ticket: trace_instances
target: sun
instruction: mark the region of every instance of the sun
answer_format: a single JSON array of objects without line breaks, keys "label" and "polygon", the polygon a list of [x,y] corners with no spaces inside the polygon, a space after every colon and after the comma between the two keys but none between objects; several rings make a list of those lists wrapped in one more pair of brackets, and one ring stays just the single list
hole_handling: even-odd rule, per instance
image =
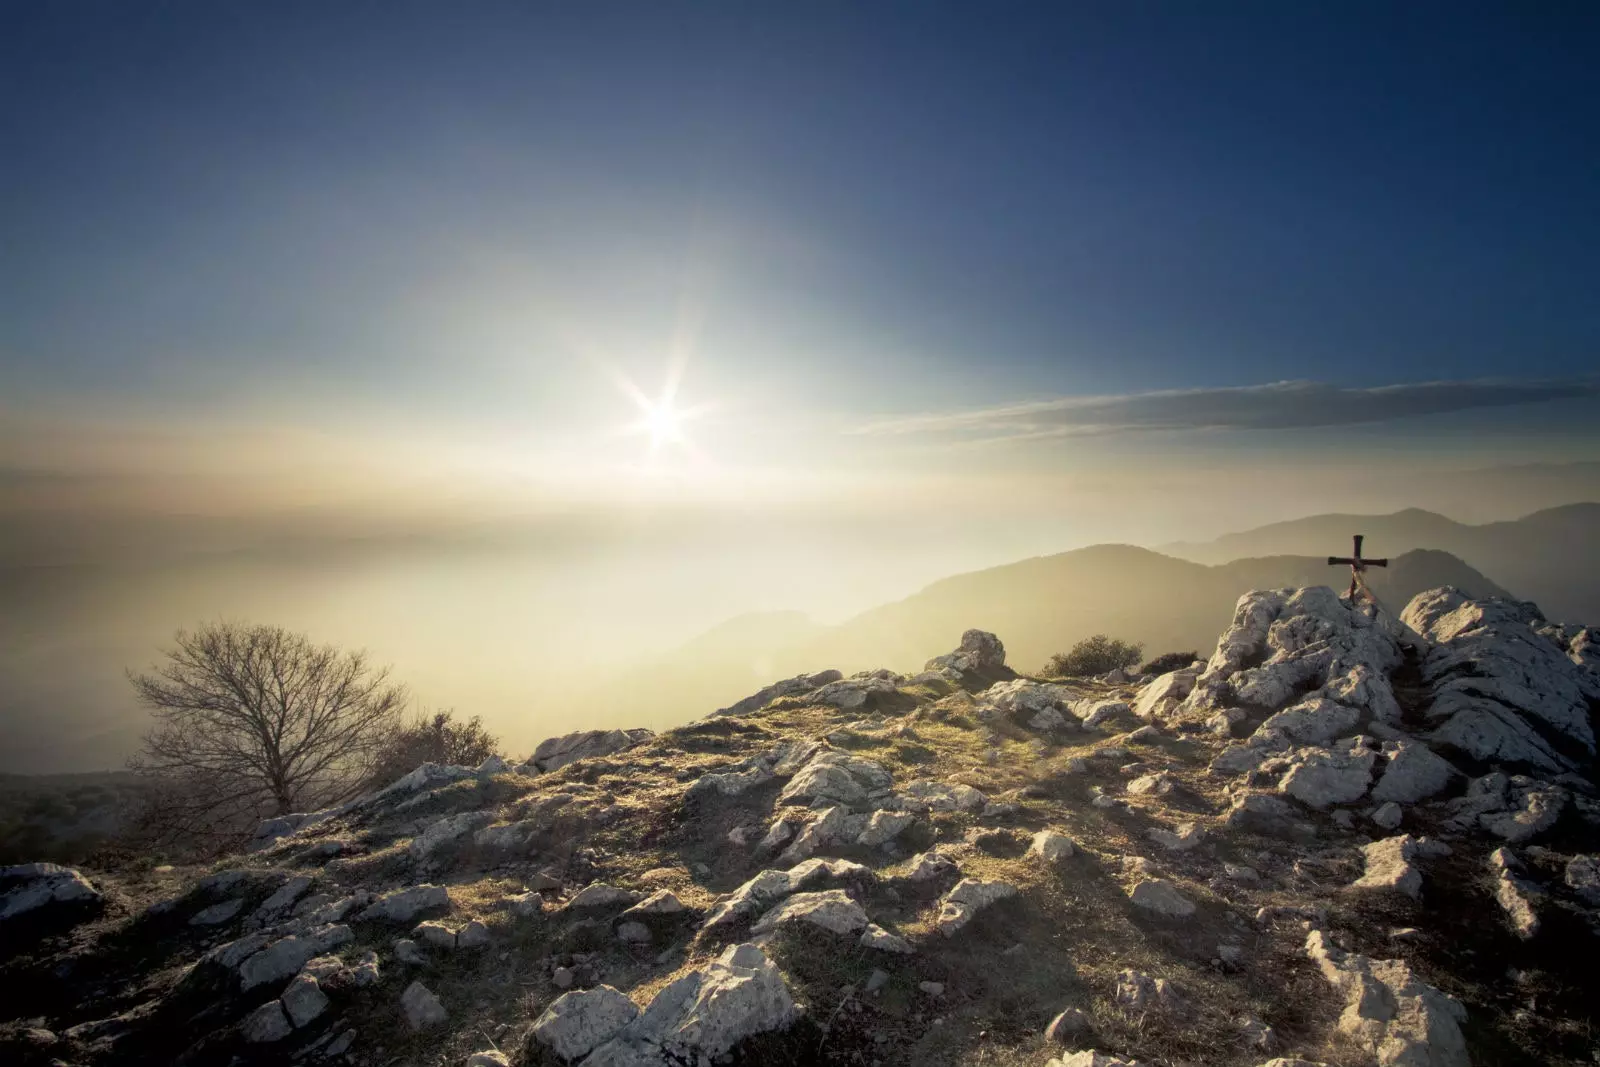
[{"label": "sun", "polygon": [[681,442],[684,414],[676,408],[670,398],[666,398],[644,406],[641,421],[641,428],[649,438],[652,451],[658,450],[668,444]]}]

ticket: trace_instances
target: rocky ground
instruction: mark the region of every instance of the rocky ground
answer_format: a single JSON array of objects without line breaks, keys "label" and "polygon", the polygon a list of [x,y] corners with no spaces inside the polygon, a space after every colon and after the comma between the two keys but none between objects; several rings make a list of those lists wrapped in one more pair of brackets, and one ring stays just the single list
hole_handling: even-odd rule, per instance
[{"label": "rocky ground", "polygon": [[0,1061],[9,1064],[575,1064],[604,1067],[705,1064],[1332,1065],[1578,1064],[1600,1060],[1592,955],[1600,944],[1600,805],[1594,784],[1600,661],[1586,631],[1550,625],[1527,603],[1469,600],[1449,589],[1420,594],[1398,619],[1349,608],[1325,588],[1248,593],[1209,661],[1162,676],[1051,683],[1013,675],[998,639],[975,630],[918,676],[824,674],[788,680],[680,730],[591,732],[550,740],[523,766],[421,767],[383,792],[340,809],[265,823],[252,849],[212,869],[69,870],[42,863],[0,870]]}]

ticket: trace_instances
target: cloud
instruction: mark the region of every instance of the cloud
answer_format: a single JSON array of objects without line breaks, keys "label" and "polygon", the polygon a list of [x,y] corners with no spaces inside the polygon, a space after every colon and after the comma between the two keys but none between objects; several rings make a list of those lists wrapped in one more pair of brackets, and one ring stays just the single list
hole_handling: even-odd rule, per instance
[{"label": "cloud", "polygon": [[1417,416],[1600,395],[1600,378],[1520,381],[1497,380],[1439,381],[1353,389],[1313,381],[1286,381],[1239,387],[1170,390],[1111,396],[1067,397],[960,411],[880,418],[846,431],[858,435],[945,435],[967,440],[1013,440],[1027,438],[1105,435],[1146,431],[1285,429],[1380,422]]}]

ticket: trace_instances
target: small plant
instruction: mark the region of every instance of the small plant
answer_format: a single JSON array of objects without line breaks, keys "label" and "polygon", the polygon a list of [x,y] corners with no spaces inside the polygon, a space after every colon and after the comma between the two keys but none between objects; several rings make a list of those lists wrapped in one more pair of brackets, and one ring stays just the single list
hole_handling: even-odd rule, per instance
[{"label": "small plant", "polygon": [[1104,634],[1097,634],[1078,642],[1068,653],[1059,653],[1051,657],[1045,668],[1045,675],[1057,677],[1081,677],[1102,674],[1116,669],[1130,667],[1138,663],[1143,653],[1143,645],[1112,638]]},{"label": "small plant", "polygon": [[1142,665],[1139,669],[1142,674],[1155,675],[1165,674],[1186,667],[1199,657],[1193,650],[1186,652],[1173,652],[1161,655]]},{"label": "small plant", "polygon": [[369,782],[371,787],[384,787],[427,761],[440,764],[475,766],[496,753],[498,739],[487,731],[478,715],[466,720],[457,720],[453,709],[423,715],[395,731],[378,754]]}]

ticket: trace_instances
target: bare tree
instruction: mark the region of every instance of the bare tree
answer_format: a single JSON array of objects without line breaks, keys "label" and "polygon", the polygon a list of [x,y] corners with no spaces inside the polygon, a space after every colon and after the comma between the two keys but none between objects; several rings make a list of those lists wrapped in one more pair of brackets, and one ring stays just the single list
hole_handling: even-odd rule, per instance
[{"label": "bare tree", "polygon": [[319,808],[350,798],[364,786],[376,753],[399,724],[407,694],[401,686],[390,683],[388,669],[371,666],[364,652],[343,652],[278,627],[221,622],[178,633],[164,663],[129,679],[158,719],[133,767],[165,781],[163,810],[154,818],[184,833],[227,832],[254,818]]}]

